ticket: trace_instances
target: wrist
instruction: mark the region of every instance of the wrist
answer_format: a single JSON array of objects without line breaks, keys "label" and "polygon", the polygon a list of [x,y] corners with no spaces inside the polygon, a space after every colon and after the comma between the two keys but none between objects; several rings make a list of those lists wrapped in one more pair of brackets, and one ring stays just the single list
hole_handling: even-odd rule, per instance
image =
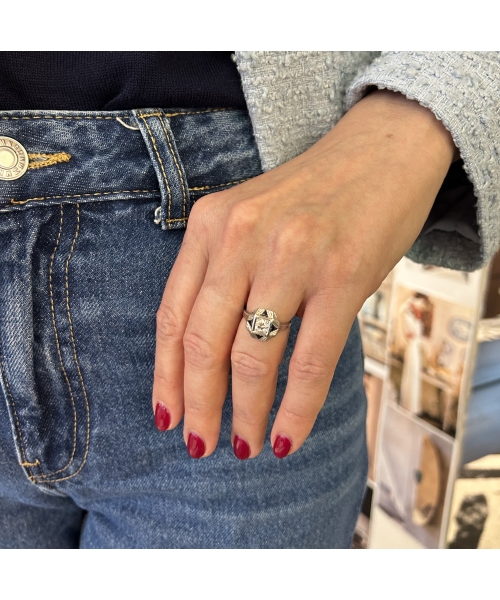
[{"label": "wrist", "polygon": [[451,163],[460,158],[459,150],[454,144],[451,134],[431,110],[397,92],[377,89],[364,98],[351,109],[338,124],[351,135],[356,131],[364,131],[365,135],[371,135],[378,144],[392,146],[399,151],[410,150],[417,160],[421,159],[431,159],[436,166],[447,171]]},{"label": "wrist", "polygon": [[325,168],[330,172],[330,188],[336,190],[335,203],[339,203],[339,195],[351,203],[354,198],[357,213],[363,217],[357,226],[363,228],[365,220],[370,222],[370,228],[377,232],[374,247],[378,244],[377,239],[393,239],[391,249],[379,258],[382,273],[386,274],[407,251],[418,235],[429,213],[454,157],[455,147],[451,135],[430,110],[398,93],[382,91],[377,91],[362,100],[349,110],[331,131],[305,153],[294,160],[306,161],[308,154],[318,171]]},{"label": "wrist", "polygon": [[[446,148],[442,151],[447,154],[451,152],[452,157],[450,162],[454,162],[460,158],[460,152],[454,142],[450,132],[445,128],[443,124],[430,109],[423,106],[416,100],[412,100],[400,93],[384,89],[380,90],[376,89],[372,94],[373,98],[383,103],[386,108],[390,110],[398,109],[402,111],[399,117],[404,119],[409,127],[418,127],[426,125],[434,132],[435,141]],[[409,118],[412,110],[412,115],[413,119]]]}]

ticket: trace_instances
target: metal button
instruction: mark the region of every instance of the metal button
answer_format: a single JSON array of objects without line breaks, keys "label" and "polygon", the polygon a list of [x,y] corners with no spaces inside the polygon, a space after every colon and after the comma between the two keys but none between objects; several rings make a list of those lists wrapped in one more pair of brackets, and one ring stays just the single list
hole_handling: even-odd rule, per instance
[{"label": "metal button", "polygon": [[0,136],[0,180],[14,180],[23,176],[27,170],[29,161],[27,153],[24,147],[17,141],[9,137]]}]

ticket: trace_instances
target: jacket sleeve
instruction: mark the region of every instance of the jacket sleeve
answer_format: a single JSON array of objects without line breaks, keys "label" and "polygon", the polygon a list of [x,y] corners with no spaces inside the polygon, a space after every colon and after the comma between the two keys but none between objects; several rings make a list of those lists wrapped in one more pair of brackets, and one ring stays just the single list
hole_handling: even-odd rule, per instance
[{"label": "jacket sleeve", "polygon": [[461,161],[453,164],[437,197],[426,224],[407,256],[417,262],[468,271],[473,271],[486,264],[500,246],[500,52],[384,52],[353,80],[347,90],[347,110],[374,88],[397,91],[429,108],[450,132],[461,156]]}]

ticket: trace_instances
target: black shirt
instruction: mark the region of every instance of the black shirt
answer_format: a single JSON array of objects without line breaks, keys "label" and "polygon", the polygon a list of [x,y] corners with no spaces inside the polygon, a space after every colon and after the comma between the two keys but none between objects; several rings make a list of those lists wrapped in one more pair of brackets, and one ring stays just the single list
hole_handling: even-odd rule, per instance
[{"label": "black shirt", "polygon": [[246,108],[245,101],[238,72],[229,52],[45,52],[0,52],[0,110],[84,110],[93,111],[157,107],[164,108],[221,107]]},{"label": "black shirt", "polygon": [[[239,74],[229,52],[0,52],[0,110],[84,110],[93,111],[141,108],[246,108]],[[423,230],[450,228],[450,217],[445,217],[451,209],[456,213],[451,220],[460,220],[460,215],[466,210],[471,228],[461,234],[475,241],[478,237],[478,227],[475,218],[475,200],[472,185],[463,170],[462,160],[453,164],[438,195],[440,202],[436,202]]]}]

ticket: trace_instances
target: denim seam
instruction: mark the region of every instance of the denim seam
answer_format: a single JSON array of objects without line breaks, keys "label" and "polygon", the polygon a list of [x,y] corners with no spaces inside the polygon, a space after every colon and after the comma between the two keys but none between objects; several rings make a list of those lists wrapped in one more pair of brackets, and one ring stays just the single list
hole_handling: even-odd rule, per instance
[{"label": "denim seam", "polygon": [[192,111],[180,112],[165,114],[166,117],[171,117],[187,115],[196,114],[202,114],[214,112],[219,112],[223,111],[236,110],[233,108],[212,108],[214,109],[209,109],[197,111]]},{"label": "denim seam", "polygon": [[60,219],[59,230],[54,249],[51,258],[49,270],[49,284],[50,302],[51,316],[57,352],[61,369],[69,391],[73,412],[73,447],[71,455],[67,464],[59,470],[49,473],[42,473],[39,477],[48,477],[66,470],[70,467],[74,459],[76,453],[77,439],[77,427],[78,421],[76,405],[71,385],[63,360],[55,316],[55,307],[53,289],[53,267],[56,255],[59,245],[63,227],[63,205],[60,203]]},{"label": "denim seam", "polygon": [[26,454],[22,433],[14,399],[8,382],[3,354],[0,354],[0,365],[9,403],[12,408],[14,414],[15,428],[23,462],[19,464],[27,469],[28,473],[28,478],[33,482],[33,476],[30,467],[37,466],[40,464],[38,458],[33,462],[28,461]]},{"label": "denim seam", "polygon": [[160,155],[157,147],[156,142],[148,123],[147,124],[146,116],[154,116],[152,115],[144,115],[143,113],[139,113],[139,117],[143,120],[154,147],[161,169],[165,182],[167,189],[169,201],[168,202],[168,219],[170,219],[171,211],[171,207],[172,197],[170,188],[166,174],[164,168],[163,162]]},{"label": "denim seam", "polygon": [[171,152],[179,177],[182,189],[183,197],[183,217],[186,218],[186,210],[187,200],[186,191],[184,183],[184,178],[182,173],[175,153],[171,142],[170,135],[164,122],[163,116],[160,116],[159,120],[163,129]]},{"label": "denim seam", "polygon": [[211,189],[219,187],[223,187],[226,186],[240,184],[252,178],[245,178],[240,180],[215,185],[198,187],[189,188],[189,191],[202,191],[207,189]]},{"label": "denim seam", "polygon": [[68,199],[86,197],[93,197],[117,194],[128,193],[128,194],[135,193],[158,193],[161,191],[157,189],[151,190],[124,190],[103,192],[89,193],[85,193],[70,195],[58,195],[42,197],[35,197],[22,200],[17,200],[13,198],[10,199],[11,204],[24,204],[31,201],[40,201],[54,199]]},{"label": "denim seam", "polygon": [[162,116],[161,113],[157,112],[153,113],[139,113],[139,117],[144,119],[146,117],[160,117]]},{"label": "denim seam", "polygon": [[[76,346],[73,329],[73,325],[69,301],[69,262],[73,253],[80,229],[80,206],[78,202],[76,205],[77,225],[68,257],[66,261],[65,271],[66,293],[66,305],[69,325],[71,344],[72,342],[73,355],[81,384],[86,406],[87,420],[86,439],[84,456],[80,465],[74,473],[65,477],[41,482],[44,483],[53,483],[67,480],[77,475],[83,468],[86,463],[88,457],[90,442],[90,405],[77,355]],[[38,476],[41,477],[46,477],[49,475]]]},{"label": "denim seam", "polygon": [[[5,120],[33,120],[48,119],[71,120],[113,120],[117,118],[114,116],[73,116],[58,114],[53,114],[51,115],[39,115],[15,117],[13,116],[1,116],[0,119]],[[209,109],[197,111],[191,111],[171,113],[165,114],[166,117],[171,117],[195,114],[201,114],[234,110],[234,108],[212,108],[214,109]],[[120,118],[125,119],[133,118],[129,115],[120,115]]]},{"label": "denim seam", "polygon": [[[145,116],[150,117],[158,117],[160,118],[164,116],[169,117],[181,116],[188,115],[199,114],[203,114],[213,112],[220,112],[222,111],[233,110],[229,108],[216,108],[214,109],[210,109],[198,111],[185,112],[167,113],[162,113],[158,112],[152,113],[145,113]],[[143,117],[142,113],[140,116]]]},{"label": "denim seam", "polygon": [[[40,197],[35,197],[21,200],[17,200],[13,198],[10,199],[10,203],[16,205],[22,205],[29,202],[50,200],[53,199],[69,199],[87,197],[96,197],[110,195],[115,195],[125,193],[129,194],[160,193],[160,189],[153,189],[151,190],[124,190],[89,193],[84,193],[69,195],[59,195]],[[201,191],[240,184],[250,179],[251,178],[245,178],[243,179],[210,186],[204,186],[188,188],[189,192]],[[174,219],[165,219],[166,222],[171,222],[187,220],[187,216],[182,218]]]},{"label": "denim seam", "polygon": [[[83,120],[85,119],[90,120],[94,119],[101,120],[113,120],[116,118],[113,116],[76,116],[54,115],[36,115],[34,116],[26,116],[18,117],[4,116],[0,117],[3,120],[33,120],[48,119],[71,120]],[[121,118],[132,118],[129,116],[121,116]]]},{"label": "denim seam", "polygon": [[[85,451],[82,464],[75,475],[82,469],[87,460],[89,450],[90,436],[90,406],[84,381],[77,355],[74,333],[69,300],[69,261],[72,255],[70,255],[67,260],[65,272],[66,290],[66,305],[69,324],[69,328],[74,360],[76,365],[85,401],[87,417],[87,425]],[[72,254],[80,231],[80,206],[78,202],[76,206],[77,226],[74,239],[73,239],[71,252]]]}]

